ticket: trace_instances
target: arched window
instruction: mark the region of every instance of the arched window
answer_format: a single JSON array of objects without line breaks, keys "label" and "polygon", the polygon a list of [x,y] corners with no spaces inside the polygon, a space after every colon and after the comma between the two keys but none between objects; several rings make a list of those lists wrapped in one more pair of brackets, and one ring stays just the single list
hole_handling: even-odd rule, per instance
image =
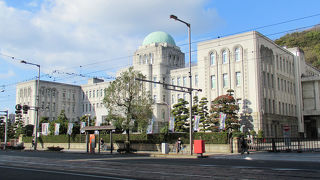
[{"label": "arched window", "polygon": [[240,61],[240,48],[236,48],[235,51],[235,61]]},{"label": "arched window", "polygon": [[148,59],[147,55],[144,55],[144,60],[145,64],[148,64]]},{"label": "arched window", "polygon": [[222,63],[225,64],[227,63],[227,52],[225,49],[222,53]]},{"label": "arched window", "polygon": [[211,65],[215,65],[216,58],[215,53],[212,52],[210,55],[210,63]]},{"label": "arched window", "polygon": [[149,54],[150,64],[153,64],[153,53],[151,53]]}]

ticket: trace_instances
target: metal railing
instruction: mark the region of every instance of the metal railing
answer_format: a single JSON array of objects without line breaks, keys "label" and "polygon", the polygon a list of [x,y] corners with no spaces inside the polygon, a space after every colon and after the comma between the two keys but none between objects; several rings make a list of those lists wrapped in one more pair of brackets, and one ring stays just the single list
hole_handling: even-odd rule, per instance
[{"label": "metal railing", "polygon": [[273,152],[286,151],[309,152],[314,152],[319,151],[320,153],[320,138],[316,139],[300,138],[255,138],[247,141],[249,150],[252,151],[269,151]]}]

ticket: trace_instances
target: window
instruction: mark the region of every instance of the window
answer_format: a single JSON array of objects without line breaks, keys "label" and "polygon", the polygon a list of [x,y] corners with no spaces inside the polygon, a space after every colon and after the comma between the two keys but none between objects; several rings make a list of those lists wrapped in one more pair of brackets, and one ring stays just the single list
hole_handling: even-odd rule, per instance
[{"label": "window", "polygon": [[75,100],[75,94],[73,93],[72,95],[72,99]]},{"label": "window", "polygon": [[186,77],[184,75],[183,80],[183,86],[186,86]]},{"label": "window", "polygon": [[216,58],[215,53],[211,53],[210,56],[210,63],[211,65],[215,65],[215,60]]},{"label": "window", "polygon": [[95,96],[95,90],[93,90],[93,99]]},{"label": "window", "polygon": [[148,64],[148,59],[147,55],[144,55],[144,58],[145,64]]},{"label": "window", "polygon": [[82,108],[82,112],[85,112],[85,105],[83,104]]},{"label": "window", "polygon": [[52,111],[55,112],[55,103],[52,103]]},{"label": "window", "polygon": [[240,48],[236,48],[235,51],[235,61],[240,61]]},{"label": "window", "polygon": [[174,78],[170,79],[172,80],[171,84],[174,85],[175,83],[174,84],[175,80]]},{"label": "window", "polygon": [[275,75],[271,74],[271,87],[274,88],[274,76]]},{"label": "window", "polygon": [[99,90],[96,91],[96,96],[99,97]]},{"label": "window", "polygon": [[196,73],[195,78],[195,86],[198,86],[198,75]]},{"label": "window", "polygon": [[240,86],[241,78],[241,72],[236,72],[236,86]]},{"label": "window", "polygon": [[183,99],[186,100],[186,93],[183,93]]},{"label": "window", "polygon": [[142,56],[140,54],[139,59],[139,64],[143,64]]},{"label": "window", "polygon": [[[153,77],[153,81],[156,82],[157,81],[157,77]],[[153,82],[153,86],[155,89],[157,84],[155,82],[154,84]]]},{"label": "window", "polygon": [[162,101],[165,102],[166,102],[166,96],[164,94],[163,97]]},{"label": "window", "polygon": [[180,86],[180,77],[178,77],[177,80],[177,85]]},{"label": "window", "polygon": [[222,54],[222,63],[225,64],[227,63],[227,53],[225,49]]},{"label": "window", "polygon": [[53,89],[52,92],[52,97],[55,97],[55,89]]},{"label": "window", "polygon": [[91,98],[91,91],[89,91],[89,98]]},{"label": "window", "polygon": [[178,95],[177,93],[177,100],[179,100],[181,98],[179,93]]},{"label": "window", "polygon": [[157,100],[157,96],[155,95],[153,97],[155,103]]},{"label": "window", "polygon": [[103,97],[103,90],[101,88],[100,92],[100,96]]},{"label": "window", "polygon": [[92,108],[94,112],[95,110],[95,103],[93,103]]},{"label": "window", "polygon": [[223,76],[223,86],[224,88],[227,87],[228,83],[228,74],[224,73]]},{"label": "window", "polygon": [[89,110],[91,113],[91,104],[89,104]]},{"label": "window", "polygon": [[151,52],[149,55],[150,60],[150,64],[153,64],[153,54]]},{"label": "window", "polygon": [[211,78],[211,89],[216,88],[216,79],[215,75],[212,75]]},{"label": "window", "polygon": [[174,94],[173,96],[172,94],[171,104],[174,104],[175,102]]}]

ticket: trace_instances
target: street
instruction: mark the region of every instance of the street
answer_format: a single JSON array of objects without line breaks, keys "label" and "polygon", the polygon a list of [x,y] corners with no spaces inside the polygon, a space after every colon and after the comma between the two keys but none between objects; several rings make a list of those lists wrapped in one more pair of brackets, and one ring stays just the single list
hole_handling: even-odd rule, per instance
[{"label": "street", "polygon": [[277,161],[277,159],[269,160],[256,160],[247,158],[251,156],[249,155],[242,159],[233,158],[236,156],[231,156],[228,158],[220,156],[201,159],[163,158],[157,158],[133,154],[131,155],[108,154],[102,155],[92,155],[76,153],[49,152],[37,151],[39,152],[25,151],[0,151],[0,179],[44,179],[48,180],[53,179],[75,179],[79,180],[86,179],[302,179],[306,178],[311,179],[320,179],[320,162],[292,161]]}]

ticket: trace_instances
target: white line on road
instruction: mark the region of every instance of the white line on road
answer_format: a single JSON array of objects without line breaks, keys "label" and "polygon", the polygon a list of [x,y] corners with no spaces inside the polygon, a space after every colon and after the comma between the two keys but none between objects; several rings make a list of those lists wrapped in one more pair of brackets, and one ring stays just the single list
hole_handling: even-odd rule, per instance
[{"label": "white line on road", "polygon": [[33,171],[38,172],[53,173],[58,174],[71,175],[76,176],[91,177],[105,179],[111,179],[128,180],[133,180],[135,179],[121,178],[119,177],[103,176],[88,174],[83,174],[68,172],[57,171],[49,170],[33,169],[22,168],[20,167],[4,166],[0,165],[1,168],[13,169],[18,170]]}]

